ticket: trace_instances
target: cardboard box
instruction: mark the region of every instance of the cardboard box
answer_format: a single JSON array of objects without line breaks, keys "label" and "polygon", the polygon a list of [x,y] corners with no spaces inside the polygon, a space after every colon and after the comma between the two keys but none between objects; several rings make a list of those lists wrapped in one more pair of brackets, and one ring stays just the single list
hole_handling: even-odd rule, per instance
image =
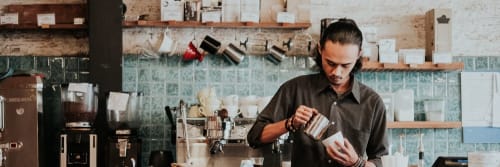
[{"label": "cardboard box", "polygon": [[394,39],[382,39],[378,41],[379,52],[395,52],[396,50],[396,40]]},{"label": "cardboard box", "polygon": [[250,22],[259,23],[260,17],[260,0],[241,0],[241,7],[240,11],[241,17],[240,15],[241,21],[242,22]]},{"label": "cardboard box", "polygon": [[276,23],[277,21],[277,13],[286,11],[285,10],[285,1],[281,0],[262,0],[260,6],[260,22],[265,23]]},{"label": "cardboard box", "polygon": [[402,58],[405,64],[424,64],[425,62],[425,50],[423,49],[400,49],[399,52],[400,57]]},{"label": "cardboard box", "polygon": [[240,9],[241,5],[240,0],[223,0],[222,3],[222,22],[239,22],[240,20]]},{"label": "cardboard box", "polygon": [[426,13],[425,30],[426,36],[425,42],[426,40],[426,61],[432,61],[432,52],[451,52],[452,46],[452,21],[453,21],[452,17],[452,13],[451,9],[432,9]]},{"label": "cardboard box", "polygon": [[379,61],[380,63],[384,63],[397,64],[398,62],[398,53],[396,52],[380,52],[379,55]]},{"label": "cardboard box", "polygon": [[184,19],[184,4],[179,0],[161,0],[161,21],[183,21]]},{"label": "cardboard box", "polygon": [[299,23],[310,23],[311,21],[311,0],[287,0],[286,3],[286,11],[295,14],[296,22]]},{"label": "cardboard box", "polygon": [[432,56],[432,60],[433,64],[448,64],[452,63],[452,54],[449,52],[434,52]]}]

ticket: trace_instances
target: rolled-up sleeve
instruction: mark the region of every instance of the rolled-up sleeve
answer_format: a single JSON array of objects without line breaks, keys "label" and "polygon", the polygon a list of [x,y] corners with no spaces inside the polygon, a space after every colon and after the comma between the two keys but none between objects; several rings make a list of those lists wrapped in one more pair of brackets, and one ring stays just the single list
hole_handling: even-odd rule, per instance
[{"label": "rolled-up sleeve", "polygon": [[291,85],[285,84],[280,87],[267,106],[261,111],[252,127],[249,131],[247,135],[247,140],[251,148],[256,148],[269,143],[261,143],[260,139],[265,126],[272,123],[278,122],[288,117],[293,113],[290,114],[289,110],[293,104],[290,95],[295,94],[293,89],[289,89]]}]

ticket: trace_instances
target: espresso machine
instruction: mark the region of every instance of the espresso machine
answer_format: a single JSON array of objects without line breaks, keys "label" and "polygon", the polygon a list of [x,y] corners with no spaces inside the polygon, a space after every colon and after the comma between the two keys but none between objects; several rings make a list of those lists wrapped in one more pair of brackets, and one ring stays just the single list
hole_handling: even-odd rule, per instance
[{"label": "espresso machine", "polygon": [[43,163],[39,162],[44,159],[40,157],[41,148],[42,130],[41,124],[42,122],[42,91],[43,87],[42,78],[37,76],[16,76],[0,80],[0,166],[17,167],[38,167]]},{"label": "espresso machine", "polygon": [[93,125],[97,112],[97,105],[98,101],[97,96],[98,92],[98,88],[95,84],[87,83],[70,83],[68,84],[61,85],[61,94],[62,110],[64,117],[65,126],[62,131],[60,137],[60,167],[97,167],[98,136]]},{"label": "espresso machine", "polygon": [[142,93],[132,92],[123,93],[121,92],[110,92],[107,98],[107,119],[108,125],[112,132],[108,139],[106,148],[107,166],[110,167],[141,167],[141,142],[137,132],[141,123],[139,118],[142,110]]}]

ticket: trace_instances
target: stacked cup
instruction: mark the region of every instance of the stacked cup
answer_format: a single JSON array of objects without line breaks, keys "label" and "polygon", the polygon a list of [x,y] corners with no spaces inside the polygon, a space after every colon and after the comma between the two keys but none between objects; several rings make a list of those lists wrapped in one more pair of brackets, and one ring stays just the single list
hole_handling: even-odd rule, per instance
[{"label": "stacked cup", "polygon": [[258,114],[258,109],[257,100],[258,100],[257,96],[251,95],[250,96],[246,96],[239,99],[239,105],[240,111],[244,118],[256,118]]},{"label": "stacked cup", "polygon": [[223,108],[227,110],[228,112],[228,116],[231,118],[235,118],[240,113],[238,110],[238,103],[239,99],[238,95],[231,95],[221,98],[222,104],[221,108]]},{"label": "stacked cup", "polygon": [[198,92],[197,97],[200,103],[203,108],[202,111],[203,111],[202,115],[205,116],[213,116],[215,111],[219,109],[220,109],[221,103],[221,102],[217,97],[215,92],[215,88],[211,87],[208,87],[204,88]]}]

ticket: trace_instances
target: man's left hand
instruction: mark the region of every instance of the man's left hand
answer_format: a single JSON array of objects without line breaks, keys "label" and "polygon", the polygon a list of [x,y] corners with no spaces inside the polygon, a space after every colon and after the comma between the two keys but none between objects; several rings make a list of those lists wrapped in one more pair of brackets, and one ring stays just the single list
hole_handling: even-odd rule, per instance
[{"label": "man's left hand", "polygon": [[351,166],[355,164],[358,161],[359,157],[353,147],[348,140],[344,138],[344,143],[340,143],[339,141],[335,141],[334,145],[336,145],[338,149],[336,149],[333,145],[329,145],[326,149],[329,156],[333,159],[339,163],[344,166]]}]

